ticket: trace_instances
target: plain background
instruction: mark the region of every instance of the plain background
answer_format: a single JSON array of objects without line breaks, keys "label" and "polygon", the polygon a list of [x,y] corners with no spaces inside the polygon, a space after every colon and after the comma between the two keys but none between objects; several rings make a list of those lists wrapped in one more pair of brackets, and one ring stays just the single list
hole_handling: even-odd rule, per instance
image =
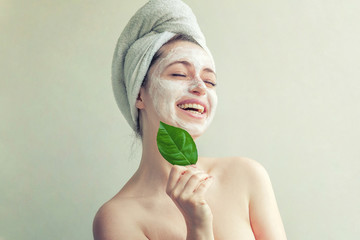
[{"label": "plain background", "polygon": [[[197,142],[200,153],[205,156],[243,156],[255,159],[266,167],[271,178],[289,240],[320,239],[360,239],[360,183],[359,179],[360,167],[360,45],[360,2],[333,0],[274,1],[222,0],[186,0],[195,13],[217,64],[219,106],[212,126]],[[106,201],[116,194],[137,168],[139,161],[139,145],[117,107],[112,94],[110,75],[112,55],[118,36],[130,18],[146,0],[62,1],[26,0],[0,0],[0,240],[79,239],[92,239],[92,222],[97,209]]]}]

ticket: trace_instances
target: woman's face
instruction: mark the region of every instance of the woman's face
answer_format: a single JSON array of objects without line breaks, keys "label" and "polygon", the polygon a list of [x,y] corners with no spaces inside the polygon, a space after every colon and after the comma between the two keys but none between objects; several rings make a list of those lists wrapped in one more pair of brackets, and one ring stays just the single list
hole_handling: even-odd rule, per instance
[{"label": "woman's face", "polygon": [[161,49],[162,53],[160,57],[150,69],[148,77],[147,90],[149,102],[147,109],[152,108],[156,114],[151,116],[157,121],[162,121],[168,124],[182,128],[186,130],[195,138],[199,136],[204,132],[211,122],[214,116],[217,103],[217,97],[215,89],[216,79],[214,64],[211,58],[204,49],[194,43],[183,41],[178,41],[164,45]]}]

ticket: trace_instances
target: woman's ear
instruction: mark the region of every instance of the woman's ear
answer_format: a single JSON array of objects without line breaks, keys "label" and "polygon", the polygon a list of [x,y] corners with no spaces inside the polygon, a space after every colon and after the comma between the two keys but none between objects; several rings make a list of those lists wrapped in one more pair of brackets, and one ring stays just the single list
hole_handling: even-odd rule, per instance
[{"label": "woman's ear", "polygon": [[144,89],[142,88],[141,87],[138,95],[138,96],[136,100],[135,106],[139,109],[144,109],[145,107],[144,103],[143,98],[142,99]]}]

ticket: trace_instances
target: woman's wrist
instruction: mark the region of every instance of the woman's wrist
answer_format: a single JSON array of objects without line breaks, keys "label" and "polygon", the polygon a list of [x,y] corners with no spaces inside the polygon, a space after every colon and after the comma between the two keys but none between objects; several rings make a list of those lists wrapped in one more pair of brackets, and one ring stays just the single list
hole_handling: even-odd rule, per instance
[{"label": "woman's wrist", "polygon": [[194,223],[188,222],[186,223],[187,227],[187,236],[186,240],[212,240],[214,239],[213,232],[213,228],[212,219],[208,219],[210,220],[200,223],[192,224]]}]

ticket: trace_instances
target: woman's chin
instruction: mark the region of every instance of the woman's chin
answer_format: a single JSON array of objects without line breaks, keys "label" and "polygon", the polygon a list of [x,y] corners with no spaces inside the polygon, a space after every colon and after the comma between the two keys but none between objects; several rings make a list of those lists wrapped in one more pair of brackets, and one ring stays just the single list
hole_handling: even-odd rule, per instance
[{"label": "woman's chin", "polygon": [[199,137],[204,133],[206,129],[203,125],[199,126],[194,125],[192,126],[188,126],[180,127],[186,130],[192,137],[193,139],[197,139]]},{"label": "woman's chin", "polygon": [[178,117],[176,118],[163,118],[163,122],[169,125],[180,128],[185,130],[191,135],[193,139],[195,139],[201,136],[206,130],[208,126],[208,122],[206,120],[202,119],[194,119],[182,118]]},{"label": "woman's chin", "polygon": [[195,134],[197,135],[190,134],[193,139],[195,140],[199,138],[202,134]]}]

